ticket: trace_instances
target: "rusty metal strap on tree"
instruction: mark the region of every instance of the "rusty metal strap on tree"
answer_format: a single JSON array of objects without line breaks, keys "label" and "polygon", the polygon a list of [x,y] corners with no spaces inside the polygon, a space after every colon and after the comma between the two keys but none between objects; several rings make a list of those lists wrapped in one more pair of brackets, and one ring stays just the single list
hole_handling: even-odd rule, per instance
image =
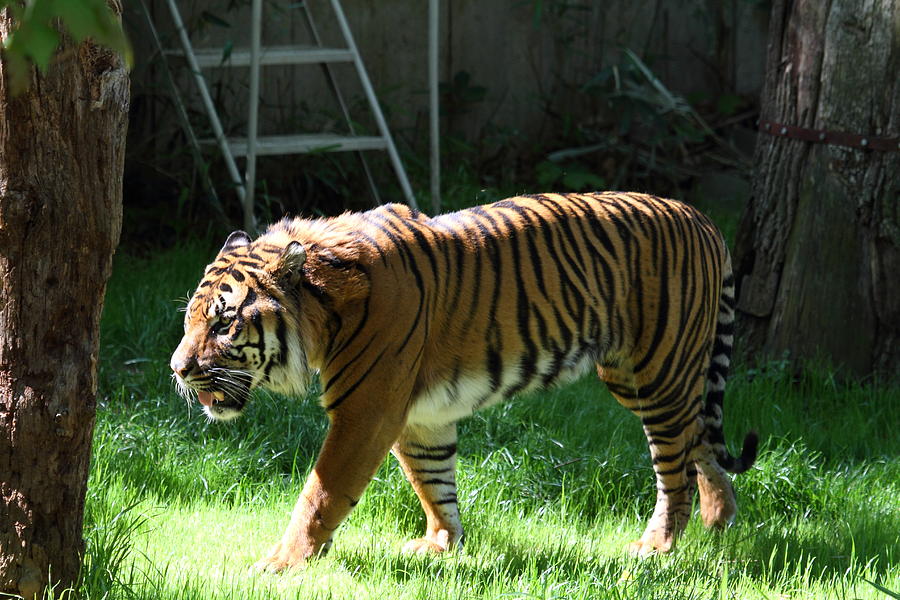
[{"label": "rusty metal strap on tree", "polygon": [[760,120],[758,127],[761,132],[778,137],[785,137],[815,143],[844,146],[858,149],[888,152],[893,151],[900,151],[900,137],[886,137],[866,135],[844,132],[835,132],[782,124],[767,120]]}]

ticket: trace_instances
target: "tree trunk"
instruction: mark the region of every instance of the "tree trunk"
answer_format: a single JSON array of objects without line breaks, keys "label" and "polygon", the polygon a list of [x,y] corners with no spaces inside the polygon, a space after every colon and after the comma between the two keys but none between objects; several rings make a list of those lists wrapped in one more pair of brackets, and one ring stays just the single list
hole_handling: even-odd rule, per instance
[{"label": "tree trunk", "polygon": [[[756,150],[753,194],[738,231],[735,262],[739,285],[739,324],[745,352],[757,358],[780,357],[786,352],[795,359],[825,358],[857,375],[900,372],[900,197],[900,152],[865,150],[760,134]],[[897,138],[900,129],[900,0],[775,0],[770,30],[766,78],[761,105],[761,119],[805,128]]]},{"label": "tree trunk", "polygon": [[[12,98],[5,63],[0,62],[0,593],[39,596],[48,582],[65,589],[76,581],[84,548],[82,521],[94,417],[99,323],[105,288],[121,226],[121,188],[130,83],[120,57],[89,42],[76,46],[67,40],[45,75],[33,74],[29,91]],[[13,28],[8,10],[0,13],[0,37],[5,37]]]}]

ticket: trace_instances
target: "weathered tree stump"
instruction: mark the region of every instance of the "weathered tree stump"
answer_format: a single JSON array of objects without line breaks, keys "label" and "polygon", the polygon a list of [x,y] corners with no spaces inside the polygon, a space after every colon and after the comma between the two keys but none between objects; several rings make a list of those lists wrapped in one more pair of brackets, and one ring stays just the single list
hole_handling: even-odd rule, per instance
[{"label": "weathered tree stump", "polygon": [[[45,75],[34,74],[28,92],[11,96],[6,65],[0,61],[0,592],[39,598],[49,578],[63,589],[76,581],[84,548],[82,522],[95,409],[96,375],[100,315],[113,252],[118,242],[122,218],[122,176],[130,90],[127,71],[118,55],[87,42],[76,46],[67,40]],[[0,34],[7,35],[13,26],[8,10],[0,13]]]},{"label": "weathered tree stump", "polygon": [[[756,166],[752,197],[738,232],[735,260],[739,289],[739,324],[745,352],[758,357],[789,355],[798,359],[825,358],[857,375],[900,373],[900,166],[900,152],[859,149],[780,136],[760,134],[755,155]],[[776,0],[771,21],[766,80],[761,103],[762,120],[813,129],[897,138],[900,127],[900,0]]]}]

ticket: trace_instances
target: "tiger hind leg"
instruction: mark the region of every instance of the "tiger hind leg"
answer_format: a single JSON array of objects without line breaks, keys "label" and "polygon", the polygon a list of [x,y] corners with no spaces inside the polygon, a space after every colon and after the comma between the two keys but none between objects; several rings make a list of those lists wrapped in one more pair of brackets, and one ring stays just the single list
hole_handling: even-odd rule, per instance
[{"label": "tiger hind leg", "polygon": [[657,493],[654,511],[640,539],[628,545],[628,551],[643,556],[672,550],[680,534],[684,531],[690,518],[699,476],[693,454],[702,433],[702,419],[699,413],[702,402],[703,378],[698,376],[692,378],[677,391],[670,391],[666,396],[647,392],[652,387],[642,378],[636,378],[628,366],[620,364],[616,366],[602,365],[598,367],[598,373],[618,402],[636,414],[641,420],[648,443],[655,476]]},{"label": "tiger hind leg", "polygon": [[735,518],[737,511],[737,505],[734,490],[730,477],[718,462],[712,449],[706,444],[700,444],[695,449],[692,457],[692,461],[696,468],[700,505],[700,513],[705,526],[711,528],[722,528],[730,524]]},{"label": "tiger hind leg", "polygon": [[733,485],[728,473],[741,473],[750,468],[756,458],[757,438],[755,432],[746,436],[740,457],[732,457],[726,448],[723,430],[723,403],[726,381],[731,361],[734,321],[734,277],[729,275],[724,278],[717,319],[715,335],[706,380],[706,395],[700,419],[702,430],[700,443],[693,449],[692,460],[697,469],[700,498],[700,511],[704,524],[708,527],[720,528],[729,525],[736,517],[737,507]]},{"label": "tiger hind leg", "polygon": [[456,480],[456,458],[457,440],[456,423],[432,428],[409,424],[395,444],[392,450],[419,499],[426,516],[427,523],[425,536],[408,542],[403,551],[421,554],[431,552],[443,552],[451,549],[461,543],[464,535],[458,512]]},{"label": "tiger hind leg", "polygon": [[710,404],[709,397],[716,395],[714,390],[707,393],[707,408],[701,420],[703,430],[699,442],[692,451],[691,460],[696,469],[700,500],[700,511],[704,524],[711,528],[722,528],[732,523],[737,513],[737,506],[733,484],[729,473],[742,473],[751,467],[756,457],[758,440],[757,436],[753,431],[744,438],[741,454],[737,457],[731,456],[725,448],[722,431],[721,404]]},{"label": "tiger hind leg", "polygon": [[645,423],[644,428],[650,447],[650,452],[656,479],[657,497],[654,511],[640,539],[628,545],[628,550],[643,557],[656,552],[668,552],[673,548],[678,537],[686,527],[691,514],[693,498],[697,480],[697,472],[688,457],[695,439],[695,427],[692,420],[688,426],[658,425],[651,420],[651,424]]}]

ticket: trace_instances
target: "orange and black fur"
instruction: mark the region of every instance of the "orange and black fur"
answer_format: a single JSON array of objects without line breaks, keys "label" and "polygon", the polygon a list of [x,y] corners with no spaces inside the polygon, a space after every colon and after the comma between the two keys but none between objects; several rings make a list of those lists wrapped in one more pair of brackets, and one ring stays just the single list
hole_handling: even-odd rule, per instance
[{"label": "orange and black fur", "polygon": [[727,453],[722,430],[722,402],[733,336],[734,285],[729,255],[720,233],[706,217],[687,205],[646,195],[609,192],[592,194],[547,194],[519,197],[432,218],[399,204],[320,220],[282,220],[253,242],[242,232],[233,233],[207,271],[187,308],[184,336],[170,363],[185,394],[196,393],[210,418],[226,419],[240,414],[253,387],[261,386],[284,392],[302,392],[317,371],[331,428],[281,541],[257,566],[272,571],[299,565],[326,548],[335,530],[356,503],[390,449],[418,495],[428,520],[425,536],[407,544],[412,551],[444,551],[463,540],[455,484],[456,422],[477,410],[514,395],[569,379],[594,368],[619,402],[639,416],[649,443],[657,487],[656,508],[644,533],[631,547],[639,554],[670,550],[689,519],[695,489],[699,486],[701,514],[706,526],[723,526],[735,517],[736,503],[728,474],[748,470],[756,455],[756,434],[747,435],[740,458]]}]

